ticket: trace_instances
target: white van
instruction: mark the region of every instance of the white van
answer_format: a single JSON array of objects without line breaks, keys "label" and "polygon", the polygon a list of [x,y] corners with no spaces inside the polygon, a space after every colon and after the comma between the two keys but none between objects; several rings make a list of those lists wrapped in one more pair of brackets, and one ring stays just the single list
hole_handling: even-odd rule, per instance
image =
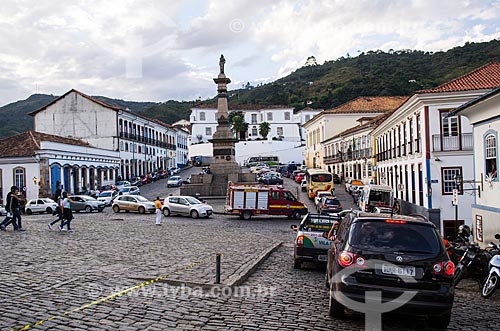
[{"label": "white van", "polygon": [[391,212],[394,201],[394,193],[391,187],[386,185],[366,185],[363,189],[360,197],[358,203],[359,208],[363,211],[370,212]]}]

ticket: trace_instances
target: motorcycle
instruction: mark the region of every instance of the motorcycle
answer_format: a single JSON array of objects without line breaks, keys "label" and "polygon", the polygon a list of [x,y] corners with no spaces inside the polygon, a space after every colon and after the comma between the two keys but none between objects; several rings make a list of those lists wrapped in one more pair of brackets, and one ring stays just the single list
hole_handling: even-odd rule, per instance
[{"label": "motorcycle", "polygon": [[458,285],[463,278],[471,278],[478,282],[479,286],[483,287],[484,281],[488,274],[488,263],[493,255],[491,249],[481,249],[477,243],[467,244],[465,251],[461,257],[460,257],[456,266],[454,277],[454,286]]},{"label": "motorcycle", "polygon": [[[495,291],[498,286],[499,281],[500,277],[500,244],[490,243],[490,246],[494,247],[498,251],[491,259],[489,263],[489,267],[490,267],[488,276],[482,288],[481,295],[485,298],[489,298]],[[494,239],[500,240],[500,234],[496,234]]]}]

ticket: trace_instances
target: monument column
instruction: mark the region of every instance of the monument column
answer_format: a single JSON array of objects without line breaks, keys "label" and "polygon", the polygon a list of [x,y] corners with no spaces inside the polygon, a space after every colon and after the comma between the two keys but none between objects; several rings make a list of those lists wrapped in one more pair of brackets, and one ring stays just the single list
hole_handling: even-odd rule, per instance
[{"label": "monument column", "polygon": [[225,60],[222,54],[219,62],[220,72],[217,78],[213,78],[217,86],[218,95],[217,114],[218,125],[212,139],[210,141],[213,145],[213,161],[210,167],[213,174],[237,175],[240,171],[239,166],[235,159],[235,144],[238,140],[234,138],[228,119],[228,102],[227,85],[231,82],[229,78],[227,78],[224,72],[224,68]]}]

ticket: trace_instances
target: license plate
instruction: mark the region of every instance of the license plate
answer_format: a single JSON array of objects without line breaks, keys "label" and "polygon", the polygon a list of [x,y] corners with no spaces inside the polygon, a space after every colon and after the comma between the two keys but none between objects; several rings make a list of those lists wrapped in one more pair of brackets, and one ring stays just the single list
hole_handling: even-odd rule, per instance
[{"label": "license plate", "polygon": [[382,264],[382,273],[387,274],[401,276],[410,276],[414,277],[415,275],[415,267],[409,266],[400,266],[402,267],[392,265],[388,265]]},{"label": "license plate", "polygon": [[327,255],[318,255],[318,261],[327,261]]}]

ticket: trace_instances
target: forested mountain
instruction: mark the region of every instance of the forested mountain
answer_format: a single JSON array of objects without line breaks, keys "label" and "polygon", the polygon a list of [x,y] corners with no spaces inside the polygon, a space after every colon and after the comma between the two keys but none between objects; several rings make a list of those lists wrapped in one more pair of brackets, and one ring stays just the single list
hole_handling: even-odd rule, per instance
[{"label": "forested mountain", "polygon": [[[307,106],[327,109],[344,103],[359,96],[371,96],[410,95],[417,90],[434,87],[466,73],[490,62],[500,61],[500,41],[494,40],[489,42],[479,43],[467,43],[463,46],[453,48],[445,52],[426,52],[415,50],[368,51],[352,56],[348,54],[344,57],[318,65],[312,55],[306,64],[289,75],[274,82],[254,87],[249,82],[241,88],[230,91],[229,104],[285,105],[301,109]],[[26,114],[49,103],[56,97],[51,95],[35,94],[24,100],[15,102],[0,108],[0,114],[5,120],[0,122],[0,137],[5,137],[33,128],[33,118]],[[127,101],[95,96],[102,101],[138,112],[145,116],[159,119],[167,123],[173,123],[180,119],[188,119],[191,107],[198,101],[176,101],[172,100],[160,103]],[[213,98],[202,103],[215,103]]]}]

